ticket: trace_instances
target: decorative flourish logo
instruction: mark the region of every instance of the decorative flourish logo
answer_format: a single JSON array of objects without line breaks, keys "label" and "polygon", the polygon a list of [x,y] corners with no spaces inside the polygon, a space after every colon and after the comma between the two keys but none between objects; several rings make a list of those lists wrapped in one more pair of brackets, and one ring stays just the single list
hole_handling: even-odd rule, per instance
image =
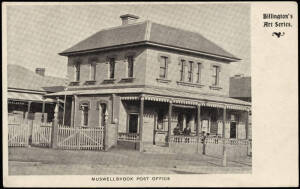
[{"label": "decorative flourish logo", "polygon": [[276,38],[280,38],[280,37],[285,35],[285,33],[283,32],[273,32],[272,35],[273,37],[274,35],[278,37]]}]

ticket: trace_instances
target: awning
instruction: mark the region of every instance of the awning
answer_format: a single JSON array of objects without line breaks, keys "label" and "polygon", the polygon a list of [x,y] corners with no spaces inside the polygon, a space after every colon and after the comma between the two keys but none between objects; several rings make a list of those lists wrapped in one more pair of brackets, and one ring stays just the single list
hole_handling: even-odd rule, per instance
[{"label": "awning", "polygon": [[128,93],[140,93],[142,92],[142,88],[122,88],[120,89],[101,89],[89,90],[85,90],[67,91],[63,91],[55,93],[46,94],[45,96],[48,97],[52,97],[68,95],[79,95],[96,94],[111,94]]},{"label": "awning", "polygon": [[43,94],[26,93],[18,92],[10,92],[10,90],[7,94],[8,100],[23,101],[31,101],[44,102],[42,101],[49,102],[55,102],[51,99],[43,99]]},{"label": "awning", "polygon": [[102,89],[88,90],[66,91],[62,91],[57,93],[53,93],[45,95],[46,96],[51,97],[67,95],[104,94],[122,94],[121,97],[122,100],[139,100],[142,93],[145,100],[151,101],[164,102],[168,102],[173,101],[171,102],[175,104],[194,105],[198,105],[205,106],[209,107],[222,108],[226,107],[227,109],[244,110],[250,110],[251,103],[240,100],[227,97],[223,96],[215,96],[207,94],[203,94],[192,92],[178,91],[166,89],[148,88],[128,88]]}]

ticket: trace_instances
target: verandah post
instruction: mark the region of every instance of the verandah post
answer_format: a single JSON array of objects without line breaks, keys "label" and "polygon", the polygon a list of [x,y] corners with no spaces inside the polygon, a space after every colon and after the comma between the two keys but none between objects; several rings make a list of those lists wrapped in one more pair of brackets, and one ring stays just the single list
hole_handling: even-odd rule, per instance
[{"label": "verandah post", "polygon": [[74,119],[75,107],[75,98],[76,97],[72,96],[72,100],[71,111],[71,121],[70,126],[73,127],[74,127],[74,121],[75,117]]},{"label": "verandah post", "polygon": [[199,144],[200,140],[199,135],[199,129],[201,122],[200,124],[201,116],[200,118],[201,114],[201,106],[199,103],[197,106],[197,115],[196,119],[197,125],[196,129],[197,143],[197,154],[199,151]]},{"label": "verandah post", "polygon": [[42,118],[41,122],[44,123],[45,121],[45,115],[44,117],[45,109],[45,102],[43,99],[42,106]]},{"label": "verandah post", "polygon": [[58,147],[57,143],[58,141],[57,142],[58,132],[58,115],[59,109],[58,100],[59,100],[57,97],[57,101],[54,111],[54,118],[52,124],[51,139],[51,146],[53,149],[57,149]]},{"label": "verandah post", "polygon": [[246,140],[248,141],[247,150],[247,155],[251,155],[250,152],[251,151],[250,148],[251,148],[249,138],[249,110],[247,109],[245,113],[246,113],[245,127],[247,128],[245,128],[246,132]]},{"label": "verandah post", "polygon": [[144,98],[145,97],[141,96],[140,101],[140,106],[139,121],[139,151],[142,152],[143,150],[143,124],[144,108]]},{"label": "verandah post", "polygon": [[168,137],[167,135],[168,139],[168,146],[170,142],[171,132],[171,126],[172,112],[172,101],[169,101],[168,117]]},{"label": "verandah post", "polygon": [[223,113],[223,127],[222,131],[223,145],[223,163],[222,161],[223,166],[227,166],[227,154],[226,150],[225,137],[225,128],[226,112],[226,107],[224,104]]}]

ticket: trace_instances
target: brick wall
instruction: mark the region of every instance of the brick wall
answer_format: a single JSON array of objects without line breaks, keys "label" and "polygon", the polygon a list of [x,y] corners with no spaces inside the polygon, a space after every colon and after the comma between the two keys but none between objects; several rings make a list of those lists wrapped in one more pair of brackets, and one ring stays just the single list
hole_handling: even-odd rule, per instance
[{"label": "brick wall", "polygon": [[[74,63],[79,62],[81,63],[80,70],[80,87],[87,87],[103,85],[108,86],[140,85],[144,84],[145,76],[146,54],[144,48],[140,47],[137,47],[124,50],[117,50],[105,52],[92,53],[87,55],[77,56],[72,56],[68,58],[68,66],[67,70],[69,83],[70,82],[74,81],[75,70],[74,67]],[[122,81],[122,78],[127,78],[126,71],[127,64],[126,56],[130,54],[134,55],[134,78],[135,78],[133,82],[126,82]],[[104,83],[103,81],[108,78],[108,57],[114,57],[116,62],[115,67],[115,82],[111,84],[112,83]],[[96,81],[95,85],[87,85],[84,83],[90,79],[90,65],[91,59],[96,59]],[[69,87],[72,88],[77,88],[75,87]]]},{"label": "brick wall", "polygon": [[[151,85],[174,88],[175,89],[179,87],[177,83],[180,79],[180,69],[179,58],[182,58],[188,61],[190,60],[196,63],[201,62],[203,66],[201,72],[201,82],[204,86],[201,88],[188,86],[184,86],[180,85],[180,89],[185,90],[189,90],[203,93],[229,96],[229,85],[230,71],[228,63],[214,61],[214,60],[205,59],[198,56],[193,55],[189,55],[168,50],[162,49],[153,48],[149,48],[145,51],[147,51],[147,56],[146,79],[146,84]],[[168,77],[167,79],[172,81],[169,83],[161,83],[156,80],[159,76],[159,64],[158,59],[160,55],[165,55],[170,58],[170,62],[168,66]],[[220,86],[223,89],[217,90],[213,90],[209,87],[212,82],[212,72],[211,67],[214,63],[221,67],[220,78]],[[193,80],[196,81],[196,72],[197,74],[196,67],[194,69],[194,75]],[[187,70],[187,66],[185,69]]]}]

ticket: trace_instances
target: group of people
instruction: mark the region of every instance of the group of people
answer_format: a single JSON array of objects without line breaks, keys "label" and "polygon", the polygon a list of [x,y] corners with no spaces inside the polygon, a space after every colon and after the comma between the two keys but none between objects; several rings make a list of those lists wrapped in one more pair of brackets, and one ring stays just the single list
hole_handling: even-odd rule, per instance
[{"label": "group of people", "polygon": [[184,127],[183,133],[180,129],[179,124],[177,124],[173,131],[173,134],[176,135],[187,135],[187,136],[191,134],[191,127],[188,125],[185,129]]}]

